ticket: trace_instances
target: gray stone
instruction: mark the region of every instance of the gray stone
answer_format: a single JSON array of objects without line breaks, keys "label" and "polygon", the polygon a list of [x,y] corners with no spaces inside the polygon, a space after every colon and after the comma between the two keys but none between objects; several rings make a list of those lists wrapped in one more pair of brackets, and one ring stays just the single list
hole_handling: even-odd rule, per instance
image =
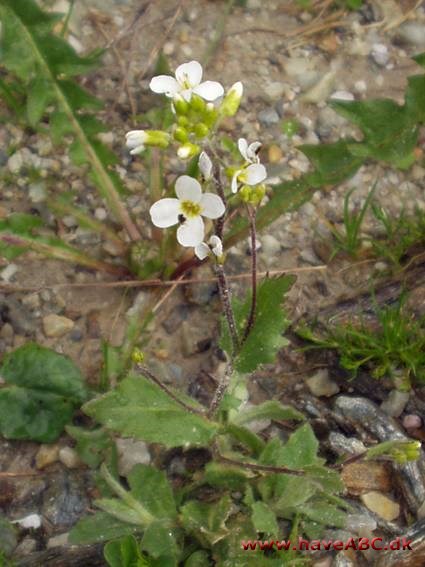
[{"label": "gray stone", "polygon": [[89,501],[85,493],[87,480],[84,476],[69,473],[62,475],[57,475],[49,479],[49,485],[43,494],[42,515],[55,527],[66,527],[74,525],[79,518],[86,514]]},{"label": "gray stone", "polygon": [[60,449],[58,455],[61,462],[69,469],[73,469],[78,468],[82,466],[82,462],[79,457],[77,452],[70,447],[66,446]]},{"label": "gray stone", "polygon": [[0,276],[2,280],[8,283],[10,282],[10,281],[17,272],[18,271],[18,267],[15,263],[10,263],[9,265],[4,268],[1,272]]},{"label": "gray stone", "polygon": [[366,451],[366,448],[362,441],[356,438],[352,437],[347,437],[342,434],[338,432],[331,432],[328,438],[329,444],[332,449],[337,455],[341,456],[354,455],[361,454]]},{"label": "gray stone", "polygon": [[389,61],[390,57],[389,53],[388,48],[385,44],[373,44],[372,49],[370,55],[373,60],[378,66],[385,67]]},{"label": "gray stone", "polygon": [[330,397],[338,393],[340,390],[339,386],[333,381],[329,378],[329,374],[327,369],[320,369],[316,374],[306,380],[307,385],[313,395],[320,397],[321,396]]},{"label": "gray stone", "polygon": [[145,442],[127,438],[118,438],[116,442],[118,453],[118,468],[120,476],[127,476],[136,464],[148,464],[151,462],[151,458],[147,444]]},{"label": "gray stone", "polygon": [[40,203],[45,201],[47,197],[46,190],[44,183],[38,182],[36,183],[32,183],[29,187],[29,196],[30,200],[34,203]]},{"label": "gray stone", "polygon": [[23,335],[30,335],[34,330],[34,317],[31,311],[24,305],[13,297],[8,297],[6,300],[0,303],[0,311],[2,320],[11,324],[15,333]]},{"label": "gray stone", "polygon": [[405,43],[416,46],[421,48],[425,47],[425,25],[417,21],[407,21],[402,24],[398,29],[396,34],[396,38]]},{"label": "gray stone", "polygon": [[281,245],[279,240],[269,233],[261,237],[261,242],[262,248],[264,255],[272,258],[277,256],[281,249]]},{"label": "gray stone", "polygon": [[330,71],[322,76],[320,80],[310,89],[301,97],[304,102],[314,103],[315,104],[326,101],[330,95],[334,87],[336,75],[334,71]]},{"label": "gray stone", "polygon": [[396,389],[393,389],[388,396],[388,397],[380,406],[383,411],[389,415],[395,417],[399,417],[404,410],[405,407],[409,400],[410,396],[410,392],[403,392]]},{"label": "gray stone", "polygon": [[276,110],[272,108],[268,108],[263,110],[258,113],[258,119],[262,125],[268,127],[278,123],[280,120],[280,118]]}]

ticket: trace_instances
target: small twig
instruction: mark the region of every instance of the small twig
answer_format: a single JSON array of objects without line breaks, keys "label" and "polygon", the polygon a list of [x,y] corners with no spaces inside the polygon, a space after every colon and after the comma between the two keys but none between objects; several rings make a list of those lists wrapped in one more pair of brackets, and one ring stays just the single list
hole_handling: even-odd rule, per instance
[{"label": "small twig", "polygon": [[367,451],[363,452],[355,455],[353,455],[341,463],[337,463],[329,465],[327,465],[331,468],[339,470],[348,465],[362,460],[367,456]]},{"label": "small twig", "polygon": [[250,312],[243,336],[242,340],[242,344],[245,342],[254,324],[255,320],[257,300],[257,262],[256,239],[256,208],[250,209],[249,205],[247,205],[247,209],[250,220],[251,251],[251,273],[252,279],[251,284],[252,288],[251,305]]},{"label": "small twig", "polygon": [[[220,380],[217,387],[210,405],[207,415],[210,419],[214,416],[221,403],[229,385],[230,381],[233,371],[233,366],[231,362],[227,364],[224,374]],[[216,379],[211,376],[211,378]]]},{"label": "small twig", "polygon": [[187,411],[199,415],[204,416],[204,412],[193,407],[187,404],[181,400],[164,384],[147,368],[140,364],[136,364],[137,370],[146,377],[157,385],[162,390],[174,401]]},{"label": "small twig", "polygon": [[299,470],[295,470],[284,467],[273,466],[269,465],[262,465],[253,463],[243,462],[233,459],[217,454],[217,459],[222,462],[255,471],[282,474],[286,474],[296,476],[305,476],[305,471]]},{"label": "small twig", "polygon": [[232,358],[235,356],[239,348],[239,343],[235,320],[233,311],[230,300],[230,294],[223,266],[222,264],[217,263],[216,266],[217,279],[221,301],[223,306],[223,311],[227,321],[233,347]]}]

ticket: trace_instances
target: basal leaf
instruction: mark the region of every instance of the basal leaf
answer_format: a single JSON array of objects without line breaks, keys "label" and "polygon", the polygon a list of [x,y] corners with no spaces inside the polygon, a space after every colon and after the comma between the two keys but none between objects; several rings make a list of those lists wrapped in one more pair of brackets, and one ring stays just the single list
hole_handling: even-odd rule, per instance
[{"label": "basal leaf", "polygon": [[265,503],[261,501],[257,501],[251,505],[252,513],[252,521],[255,528],[257,532],[268,534],[278,537],[279,529],[276,516],[272,509]]},{"label": "basal leaf", "polygon": [[100,428],[90,430],[80,427],[69,425],[65,427],[66,431],[76,442],[75,450],[76,450],[80,458],[85,464],[91,468],[98,468],[100,464],[104,461],[106,451],[112,450],[113,442],[110,436],[104,429]]},{"label": "basal leaf", "polygon": [[210,485],[231,490],[241,490],[249,479],[251,475],[242,469],[243,468],[226,465],[212,461],[206,465],[205,470],[204,482]]},{"label": "basal leaf", "polygon": [[104,548],[104,556],[107,562],[110,567],[149,567],[149,563],[142,555],[140,551],[139,546],[134,536],[128,535],[114,540],[107,543]]},{"label": "basal leaf", "polygon": [[159,558],[163,556],[176,558],[179,554],[179,548],[177,542],[177,534],[175,528],[167,520],[158,520],[153,522],[145,529],[141,543],[142,550],[147,552],[151,556],[155,558]]},{"label": "basal leaf", "polygon": [[405,98],[407,110],[412,114],[412,120],[419,122],[425,122],[425,74],[421,75],[416,75],[408,77],[408,86],[406,92]]},{"label": "basal leaf", "polygon": [[422,53],[412,57],[413,60],[421,66],[425,68],[425,53]]},{"label": "basal leaf", "polygon": [[34,343],[28,343],[4,356],[0,372],[5,382],[24,388],[33,389],[62,396],[77,404],[81,403],[87,399],[88,393],[80,371],[69,358],[54,351]]},{"label": "basal leaf", "polygon": [[157,469],[151,466],[139,464],[134,466],[128,476],[128,480],[132,495],[143,504],[144,507],[154,516],[159,519],[166,518],[173,519],[176,515],[176,506],[171,486],[164,472]]},{"label": "basal leaf", "polygon": [[[242,373],[248,373],[254,371],[260,364],[273,362],[279,349],[288,343],[282,335],[289,323],[283,310],[280,306],[286,293],[295,281],[293,276],[282,277],[266,279],[259,286],[257,292],[257,306],[254,324],[247,338],[239,352],[235,364],[235,369]],[[234,300],[233,305],[237,327],[240,335],[242,336],[248,317],[251,305],[251,299],[250,294],[244,302]],[[229,353],[231,350],[231,343],[226,323],[222,322],[221,347]]]},{"label": "basal leaf", "polygon": [[355,157],[348,149],[349,140],[343,140],[329,144],[302,145],[297,148],[304,153],[312,163],[315,171],[311,174],[311,178],[315,180],[315,185],[319,186],[336,184],[352,176],[359,168],[363,162],[362,158]]},{"label": "basal leaf", "polygon": [[0,431],[4,437],[12,439],[30,439],[42,442],[53,442],[61,433],[65,425],[71,418],[77,406],[89,396],[80,373],[70,359],[51,350],[32,343],[28,343],[11,353],[6,355],[0,372],[3,378],[8,385],[0,390]]},{"label": "basal leaf", "polygon": [[90,402],[84,406],[84,411],[108,428],[118,432],[125,436],[132,436],[150,442],[161,443],[169,447],[192,445],[208,445],[216,433],[218,425],[200,416],[187,411],[174,401],[161,389],[144,378],[132,376],[126,379],[114,390]]},{"label": "basal leaf", "polygon": [[240,411],[232,420],[236,425],[243,425],[252,421],[264,419],[287,420],[304,420],[305,418],[301,412],[290,406],[286,406],[275,400],[270,400],[256,406]]},{"label": "basal leaf", "polygon": [[127,522],[141,527],[145,527],[145,519],[143,515],[141,516],[138,509],[123,501],[116,498],[102,498],[94,501],[96,506],[111,516],[123,522]]},{"label": "basal leaf", "polygon": [[284,445],[279,457],[279,464],[295,469],[300,469],[306,466],[316,464],[317,462],[317,453],[319,444],[310,425],[307,423],[298,428],[295,432],[291,434],[288,440]]},{"label": "basal leaf", "polygon": [[71,530],[68,538],[69,544],[79,544],[83,545],[88,544],[105,542],[112,539],[135,533],[141,528],[119,520],[104,512],[96,512],[94,515],[87,516],[79,521]]}]

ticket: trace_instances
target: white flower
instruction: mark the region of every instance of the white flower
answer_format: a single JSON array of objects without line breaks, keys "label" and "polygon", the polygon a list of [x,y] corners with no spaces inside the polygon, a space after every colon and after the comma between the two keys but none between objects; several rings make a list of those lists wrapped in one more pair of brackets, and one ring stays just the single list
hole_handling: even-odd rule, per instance
[{"label": "white flower", "polygon": [[135,155],[140,153],[144,151],[145,147],[146,138],[146,134],[144,130],[135,130],[133,131],[129,131],[126,135],[126,145],[130,150],[130,154]]},{"label": "white flower", "polygon": [[180,95],[189,103],[193,94],[196,94],[208,101],[213,101],[223,95],[224,89],[220,83],[213,81],[206,81],[201,83],[203,70],[201,64],[196,61],[192,61],[178,66],[175,72],[175,78],[168,75],[160,75],[152,78],[149,86],[152,91],[156,93],[163,94],[171,98]]},{"label": "white flower", "polygon": [[223,247],[221,239],[218,236],[214,235],[209,238],[208,243],[202,242],[196,246],[194,250],[195,254],[200,260],[204,260],[211,252],[218,257],[222,256],[223,252]]},{"label": "white flower", "polygon": [[209,180],[212,176],[213,164],[207,153],[204,151],[199,155],[198,166],[200,171],[205,180]]},{"label": "white flower", "polygon": [[254,142],[248,145],[247,139],[243,138],[238,139],[238,148],[242,156],[247,162],[252,163],[259,163],[260,161],[258,153],[262,145],[259,141]]},{"label": "white flower", "polygon": [[233,193],[237,193],[239,183],[246,185],[253,186],[258,184],[262,182],[266,179],[267,175],[266,169],[264,165],[258,163],[254,163],[245,168],[236,171],[232,178],[231,185],[231,189]]},{"label": "white flower", "polygon": [[204,224],[202,216],[212,219],[220,218],[225,212],[224,203],[220,197],[212,193],[202,193],[201,185],[197,180],[187,175],[183,175],[178,178],[175,185],[175,192],[178,198],[165,198],[158,201],[151,206],[150,211],[151,218],[154,225],[161,228],[166,228],[180,223],[177,233],[177,240],[182,246],[191,247],[195,247],[203,242],[204,234]]}]

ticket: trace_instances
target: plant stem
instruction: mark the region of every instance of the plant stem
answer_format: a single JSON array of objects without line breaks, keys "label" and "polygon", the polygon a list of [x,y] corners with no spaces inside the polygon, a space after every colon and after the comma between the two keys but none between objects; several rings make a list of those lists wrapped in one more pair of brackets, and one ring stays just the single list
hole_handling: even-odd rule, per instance
[{"label": "plant stem", "polygon": [[230,383],[230,379],[233,372],[233,366],[230,361],[227,366],[223,376],[219,382],[210,405],[207,416],[211,419],[213,417],[220,405]]},{"label": "plant stem", "polygon": [[232,361],[235,356],[239,348],[239,343],[234,315],[231,305],[230,299],[230,295],[223,265],[218,263],[216,265],[216,271],[219,290],[221,301],[222,301],[223,311],[226,318],[233,346],[232,353]]},{"label": "plant stem", "polygon": [[197,415],[204,415],[203,412],[187,404],[181,400],[165,385],[148,369],[144,366],[138,363],[136,366],[140,373],[146,377],[153,382],[162,390],[174,401],[186,410]]},{"label": "plant stem", "polygon": [[254,463],[243,462],[238,460],[225,457],[218,453],[217,457],[219,461],[232,465],[238,466],[244,468],[255,471],[272,473],[285,474],[296,476],[305,476],[305,471],[301,470],[295,470],[280,466],[262,465]]},{"label": "plant stem", "polygon": [[249,316],[242,339],[242,344],[245,342],[252,328],[255,321],[257,298],[257,263],[256,240],[256,209],[254,208],[251,210],[247,204],[247,209],[250,220],[251,253],[251,284],[252,288],[251,307]]}]

